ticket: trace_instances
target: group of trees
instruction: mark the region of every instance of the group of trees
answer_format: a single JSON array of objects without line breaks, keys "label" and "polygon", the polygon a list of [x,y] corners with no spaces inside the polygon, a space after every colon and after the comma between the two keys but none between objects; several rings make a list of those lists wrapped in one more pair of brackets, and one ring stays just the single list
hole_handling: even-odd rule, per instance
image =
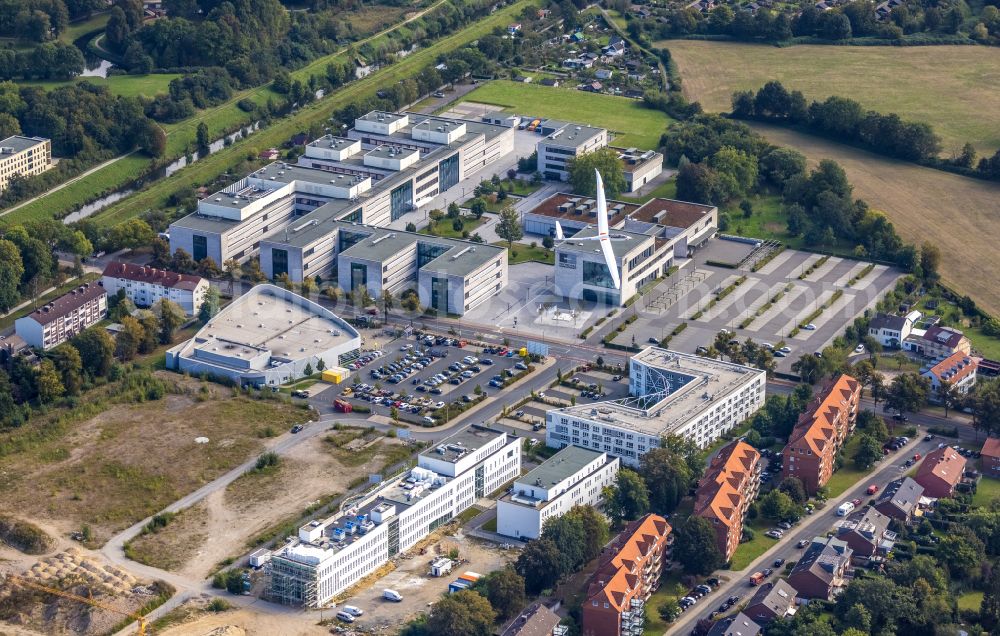
[{"label": "group of trees", "polygon": [[763,347],[750,337],[741,343],[733,338],[733,334],[726,329],[716,334],[714,342],[700,355],[711,358],[727,358],[731,362],[739,364],[750,365],[769,372],[775,370],[776,364],[773,353],[770,349]]},{"label": "group of trees", "polygon": [[929,124],[903,121],[896,113],[882,114],[865,108],[857,101],[844,97],[832,96],[823,101],[814,101],[808,105],[801,92],[789,90],[777,81],[770,81],[755,93],[748,90],[734,93],[732,99],[732,115],[737,118],[784,122],[803,127],[822,135],[833,137],[842,142],[854,142],[881,154],[910,161],[925,162],[935,159],[941,149],[940,139]]},{"label": "group of trees", "polygon": [[[51,284],[60,284],[66,280],[66,274],[58,268],[58,260],[54,252],[59,251],[74,254],[79,258],[92,252],[93,248],[90,242],[82,232],[71,229],[55,220],[30,222],[0,230],[0,311],[5,312],[23,300],[34,298]],[[83,273],[78,262],[76,275]]]},{"label": "group of trees", "polygon": [[81,51],[75,46],[59,41],[43,42],[29,49],[16,50],[12,49],[0,49],[0,80],[20,78],[27,80],[67,80],[83,72],[85,65],[85,59]]},{"label": "group of trees", "polygon": [[576,506],[565,514],[546,521],[539,538],[528,543],[514,565],[514,570],[523,578],[524,588],[528,594],[535,595],[553,587],[562,577],[574,573],[597,556],[609,538],[609,530],[607,522],[601,514],[591,506]]},{"label": "group of trees", "polygon": [[0,36],[16,38],[25,42],[41,43],[58,37],[67,29],[71,20],[87,18],[94,12],[107,7],[103,0],[0,0]]}]

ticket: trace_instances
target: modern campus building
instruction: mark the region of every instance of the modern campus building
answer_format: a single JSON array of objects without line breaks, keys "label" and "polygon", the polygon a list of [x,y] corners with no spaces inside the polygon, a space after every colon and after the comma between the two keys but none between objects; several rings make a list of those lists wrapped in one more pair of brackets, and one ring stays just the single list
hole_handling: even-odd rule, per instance
[{"label": "modern campus building", "polygon": [[602,555],[597,569],[591,578],[582,610],[582,632],[584,636],[640,636],[644,633],[645,603],[659,585],[671,528],[666,519],[651,513],[627,525],[612,544]]},{"label": "modern campus building", "polygon": [[315,608],[326,605],[332,598],[375,570],[396,555],[409,549],[431,532],[520,474],[522,440],[506,433],[472,425],[419,454],[417,467],[386,482],[337,514],[322,521],[313,521],[300,528],[297,539],[275,551],[267,565],[268,597],[275,602]]},{"label": "modern campus building", "polygon": [[[398,295],[403,289],[416,287],[422,307],[436,309],[439,313],[462,315],[500,291],[508,283],[508,253],[504,247],[332,220],[324,224],[295,228],[284,236],[261,240],[261,267],[269,277],[292,272],[307,273],[329,271],[334,262],[339,287],[347,294],[363,286],[371,296],[378,298],[384,289]],[[302,247],[321,240],[323,247],[318,251]]]},{"label": "modern campus building", "polygon": [[349,324],[324,307],[290,291],[273,285],[266,284],[255,286],[220,311],[191,339],[166,351],[166,368],[182,372],[226,377],[242,386],[278,385],[305,375],[306,366],[318,370],[321,359],[325,368],[338,367],[357,356],[361,341],[359,333]]},{"label": "modern campus building", "polygon": [[614,485],[620,464],[619,459],[603,452],[572,446],[563,449],[537,467],[515,481],[512,491],[497,501],[497,530],[499,534],[522,539],[535,539],[539,537],[546,520],[565,514],[576,505],[589,505],[596,506],[602,501],[602,488]]},{"label": "modern campus building", "polygon": [[13,176],[18,175],[26,177],[43,173],[51,167],[51,141],[45,138],[14,135],[0,141],[0,191],[4,190]]},{"label": "modern campus building", "polygon": [[797,422],[783,451],[782,478],[795,477],[801,481],[809,495],[813,495],[828,482],[833,473],[836,455],[855,426],[861,391],[861,384],[851,376],[841,375],[837,380],[827,386],[810,404]]},{"label": "modern campus building", "polygon": [[220,265],[232,257],[241,262],[261,252],[262,241],[267,240],[269,250],[285,250],[261,255],[262,266],[269,278],[285,271],[294,282],[306,276],[326,275],[334,264],[335,221],[381,227],[430,202],[434,197],[513,151],[513,129],[475,121],[414,114],[374,111],[356,119],[354,127],[341,136],[328,135],[308,144],[297,165],[275,161],[200,202],[197,211],[170,225],[170,250],[185,249],[197,262],[208,256]]},{"label": "modern campus building", "polygon": [[630,359],[629,397],[550,410],[546,415],[546,444],[558,448],[573,445],[600,451],[619,457],[625,465],[636,466],[644,453],[660,445],[662,437],[669,435],[683,436],[703,448],[751,416],[764,405],[766,372],[760,369],[655,347],[648,347]]},{"label": "modern campus building", "polygon": [[208,281],[197,275],[183,274],[141,265],[116,261],[108,264],[104,270],[101,283],[109,295],[115,295],[119,289],[124,290],[128,298],[139,307],[150,307],[159,300],[165,298],[179,305],[188,316],[194,315],[200,308],[209,287]]},{"label": "modern campus building", "polygon": [[107,313],[107,291],[97,282],[83,284],[25,316],[15,321],[15,331],[28,345],[40,349],[48,350],[68,340],[106,317]]},{"label": "modern campus building", "polygon": [[645,284],[663,275],[680,259],[687,258],[717,232],[719,211],[712,206],[665,199],[652,199],[642,206],[614,200],[607,202],[609,227],[613,232],[612,246],[621,279],[621,289],[616,289],[601,251],[595,241],[576,241],[572,239],[597,236],[597,205],[595,199],[564,193],[556,193],[525,214],[523,220],[525,233],[554,237],[557,220],[568,239],[556,245],[555,292],[568,298],[622,305],[638,292]]},{"label": "modern campus building", "polygon": [[547,120],[540,125],[538,131],[545,136],[536,144],[538,169],[547,179],[569,181],[568,164],[573,158],[607,146],[609,141],[609,135],[606,129],[551,120]]},{"label": "modern campus building", "polygon": [[757,495],[759,489],[761,468],[759,452],[744,442],[737,440],[726,445],[712,458],[705,475],[700,481],[695,496],[694,514],[707,520],[715,531],[717,547],[727,562],[731,559],[741,541],[746,513]]}]

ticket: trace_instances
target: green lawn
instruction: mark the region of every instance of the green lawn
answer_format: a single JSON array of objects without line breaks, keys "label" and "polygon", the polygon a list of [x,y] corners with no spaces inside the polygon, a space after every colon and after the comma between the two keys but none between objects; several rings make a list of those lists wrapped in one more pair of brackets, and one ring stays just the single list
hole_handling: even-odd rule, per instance
[{"label": "green lawn", "polygon": [[88,82],[92,84],[107,86],[113,94],[129,97],[143,96],[148,97],[154,97],[158,94],[167,93],[170,81],[181,76],[180,74],[171,74],[128,75],[114,75],[108,78],[79,76],[69,81],[42,81],[38,80],[26,81],[19,81],[17,85],[28,86],[38,86],[49,90],[72,83]]},{"label": "green lawn", "polygon": [[526,115],[559,119],[565,121],[604,127],[612,131],[615,137],[612,143],[617,146],[651,149],[658,146],[660,136],[672,120],[661,112],[644,108],[639,101],[621,97],[588,93],[570,88],[556,88],[499,80],[488,83],[466,95],[462,100],[499,106],[504,110]]},{"label": "green lawn", "polygon": [[644,627],[644,636],[660,636],[667,630],[670,624],[659,618],[658,607],[668,600],[677,600],[686,593],[686,589],[680,582],[681,572],[678,568],[667,573],[661,580],[659,589],[650,596],[646,603],[647,610],[646,614],[647,618]]},{"label": "green lawn", "polygon": [[879,464],[877,463],[867,470],[859,470],[854,466],[853,458],[860,442],[860,435],[854,433],[840,452],[843,459],[843,466],[834,472],[827,484],[828,498],[832,499],[837,497],[866,475],[872,472]]},{"label": "green lawn", "polygon": [[730,562],[730,570],[739,571],[745,568],[778,541],[764,535],[766,532],[775,526],[765,519],[756,519],[748,526],[754,531],[754,538],[750,541],[739,545]]},{"label": "green lawn", "polygon": [[984,476],[978,484],[976,493],[973,497],[972,504],[975,507],[984,507],[991,503],[994,499],[1000,498],[1000,480]]},{"label": "green lawn", "polygon": [[72,44],[78,38],[91,32],[105,29],[107,23],[110,17],[110,11],[105,13],[97,14],[86,20],[71,23],[68,27],[58,38],[65,43]]},{"label": "green lawn", "polygon": [[489,532],[497,532],[497,519],[498,518],[494,517],[483,524],[482,529]]},{"label": "green lawn", "polygon": [[446,217],[434,223],[433,232],[429,226],[420,229],[418,233],[449,238],[463,239],[463,232],[467,232],[469,236],[473,235],[475,231],[484,221],[482,218],[478,219],[472,216],[462,216],[463,226],[462,230],[455,230],[453,227],[453,220]]},{"label": "green lawn", "polygon": [[[554,252],[537,245],[534,248],[529,245],[515,242],[513,245],[513,251],[509,256],[509,264],[512,265],[527,262],[538,262],[550,265],[554,265]],[[505,247],[507,246],[506,241],[502,241],[493,244]]]},{"label": "green lawn", "polygon": [[[882,371],[909,372],[919,372],[922,367],[921,363],[907,356],[900,366],[900,361],[893,357],[897,353],[902,353],[901,352],[887,352],[881,353],[876,356],[876,367]],[[902,360],[902,355],[899,360]]]},{"label": "green lawn", "polygon": [[961,594],[957,599],[957,606],[959,610],[966,610],[979,611],[984,595],[983,591],[971,591]]}]

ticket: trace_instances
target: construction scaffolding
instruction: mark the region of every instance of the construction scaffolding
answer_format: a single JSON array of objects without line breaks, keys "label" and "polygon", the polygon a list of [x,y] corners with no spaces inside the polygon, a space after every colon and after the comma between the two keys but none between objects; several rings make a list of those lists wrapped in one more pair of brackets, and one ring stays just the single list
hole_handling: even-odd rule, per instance
[{"label": "construction scaffolding", "polygon": [[300,606],[311,608],[317,608],[317,586],[318,572],[316,568],[308,565],[296,563],[284,558],[280,555],[274,555],[265,568],[267,599],[283,605]]}]

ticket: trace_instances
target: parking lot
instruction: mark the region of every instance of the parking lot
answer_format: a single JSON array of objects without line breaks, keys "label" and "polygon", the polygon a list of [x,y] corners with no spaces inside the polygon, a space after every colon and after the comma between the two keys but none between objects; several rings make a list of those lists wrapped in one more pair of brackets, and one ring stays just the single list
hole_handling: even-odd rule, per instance
[{"label": "parking lot", "polygon": [[[362,355],[356,362],[358,383],[344,387],[336,397],[351,404],[370,408],[373,414],[388,415],[394,407],[402,420],[429,426],[440,422],[455,403],[468,404],[489,396],[528,369],[518,351],[503,346],[482,348],[448,336],[427,334],[398,339],[387,344],[384,349]],[[328,400],[331,410],[336,406],[331,396]]]},{"label": "parking lot", "polygon": [[640,317],[615,339],[615,343],[643,345],[652,339],[660,341],[684,322],[687,328],[671,338],[669,348],[694,353],[698,347],[710,345],[720,330],[728,329],[739,339],[751,338],[759,343],[784,344],[788,351],[778,356],[778,371],[789,372],[792,363],[803,354],[823,350],[858,315],[875,304],[887,290],[892,289],[901,273],[886,266],[876,265],[866,273],[869,263],[785,249],[756,272],[720,266],[716,263],[741,263],[753,249],[746,244],[717,239],[712,241],[671,277],[646,294],[636,312]]},{"label": "parking lot", "polygon": [[516,409],[511,409],[506,418],[500,418],[500,423],[525,432],[535,432],[544,429],[546,412],[552,408],[567,407],[576,404],[580,405],[598,401],[622,398],[628,396],[628,377],[599,370],[591,370],[574,374],[564,379],[573,387],[561,384],[536,394],[536,399],[530,400]]}]

